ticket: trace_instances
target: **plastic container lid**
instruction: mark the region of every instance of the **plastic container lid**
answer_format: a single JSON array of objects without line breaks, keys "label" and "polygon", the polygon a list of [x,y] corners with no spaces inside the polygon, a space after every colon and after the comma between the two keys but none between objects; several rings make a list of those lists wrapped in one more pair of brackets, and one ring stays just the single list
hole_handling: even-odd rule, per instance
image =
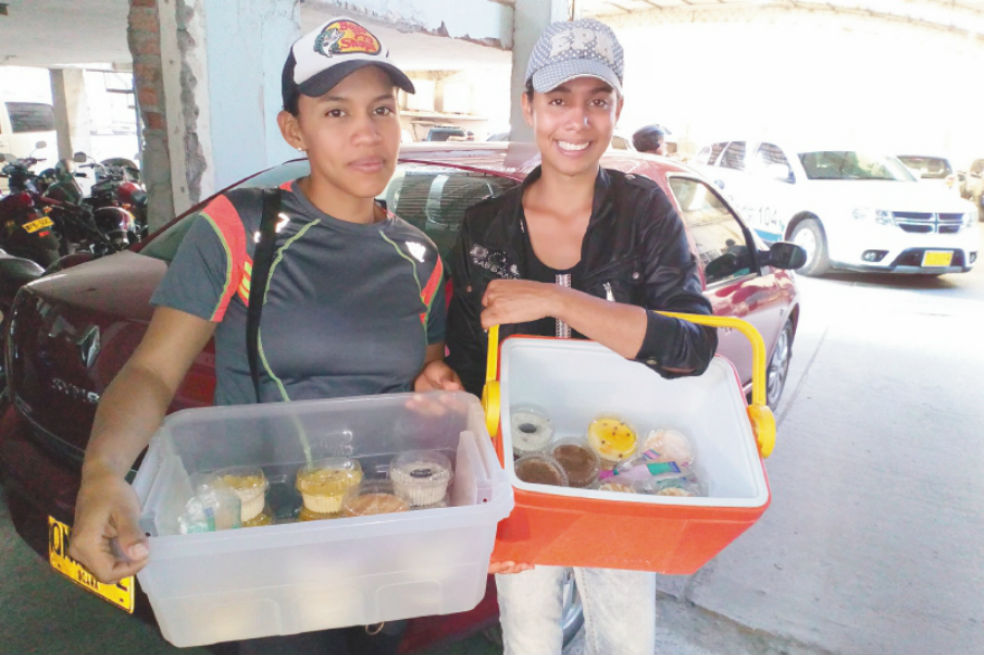
[{"label": "plastic container lid", "polygon": [[415,450],[401,453],[391,460],[389,475],[395,494],[413,506],[422,506],[433,505],[442,501],[446,495],[448,486],[453,477],[453,469],[450,459],[439,451],[427,450]]},{"label": "plastic container lid", "polygon": [[597,480],[600,467],[600,461],[598,456],[587,444],[583,439],[573,438],[567,438],[554,443],[551,448],[551,455],[563,468],[567,476],[570,486],[582,488],[590,486]]},{"label": "plastic container lid", "polygon": [[241,501],[241,521],[244,525],[253,520],[263,512],[266,503],[265,496],[269,483],[262,469],[258,467],[242,466],[236,466],[216,470],[212,481],[225,485],[234,491]]},{"label": "plastic container lid", "polygon": [[512,444],[514,455],[521,456],[545,450],[548,446],[553,437],[554,431],[551,420],[547,414],[538,408],[530,406],[519,406],[510,409],[510,421]]},{"label": "plastic container lid", "polygon": [[361,482],[363,478],[363,472],[358,459],[336,457],[316,460],[301,467],[296,474],[296,488],[301,494],[304,508],[315,514],[333,514],[341,511],[342,503],[346,493]]},{"label": "plastic container lid", "polygon": [[514,462],[514,470],[517,477],[521,480],[528,483],[561,486],[569,486],[568,478],[562,466],[551,456],[540,453],[534,453],[520,458]]},{"label": "plastic container lid", "polygon": [[358,486],[350,489],[346,494],[342,504],[342,512],[344,516],[364,516],[409,511],[409,503],[395,494],[392,481],[388,480],[363,480]]},{"label": "plastic container lid", "polygon": [[637,432],[635,428],[617,416],[611,415],[600,415],[589,424],[587,431],[587,439],[589,444],[595,451],[601,459],[610,462],[619,462],[631,456],[636,450],[638,441]]}]

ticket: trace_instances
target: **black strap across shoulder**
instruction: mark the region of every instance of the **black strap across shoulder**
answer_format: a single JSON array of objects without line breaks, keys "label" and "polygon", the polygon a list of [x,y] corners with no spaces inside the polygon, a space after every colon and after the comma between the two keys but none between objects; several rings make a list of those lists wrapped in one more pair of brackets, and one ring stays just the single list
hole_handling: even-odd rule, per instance
[{"label": "black strap across shoulder", "polygon": [[257,402],[261,402],[259,368],[259,330],[264,296],[267,288],[270,270],[275,250],[276,224],[281,202],[280,190],[276,188],[262,190],[262,212],[259,230],[260,238],[254,253],[250,279],[249,300],[247,314],[247,353],[249,366]]}]

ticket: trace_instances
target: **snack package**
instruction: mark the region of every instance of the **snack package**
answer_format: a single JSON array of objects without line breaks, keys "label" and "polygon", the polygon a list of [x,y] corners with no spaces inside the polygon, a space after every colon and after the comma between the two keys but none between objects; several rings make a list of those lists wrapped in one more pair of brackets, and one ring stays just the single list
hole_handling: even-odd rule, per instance
[{"label": "snack package", "polygon": [[406,501],[395,494],[392,480],[363,480],[360,484],[348,490],[342,504],[342,514],[347,517],[362,516],[408,511],[411,507]]},{"label": "snack package", "polygon": [[664,461],[661,454],[653,450],[645,450],[635,456],[617,465],[610,471],[603,470],[599,474],[600,483],[617,482],[631,486],[640,492],[661,495],[690,496],[704,495],[696,474],[688,464],[674,461]]}]

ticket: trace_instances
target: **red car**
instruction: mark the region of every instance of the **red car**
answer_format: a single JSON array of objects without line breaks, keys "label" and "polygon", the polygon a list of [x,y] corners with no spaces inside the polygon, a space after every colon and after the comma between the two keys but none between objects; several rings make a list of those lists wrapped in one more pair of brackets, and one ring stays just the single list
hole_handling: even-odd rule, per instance
[{"label": "red car", "polygon": [[[9,383],[0,418],[0,467],[7,501],[16,530],[37,552],[48,557],[50,544],[49,516],[67,525],[72,521],[82,459],[98,398],[142,338],[153,308],[147,303],[190,223],[191,210],[133,249],[87,262],[37,280],[21,290],[5,320],[5,369]],[[783,390],[800,309],[793,276],[782,269],[803,263],[802,249],[781,242],[767,250],[708,182],[690,169],[669,160],[614,150],[602,160],[605,166],[654,179],[673,200],[685,222],[714,313],[739,316],[756,325],[768,347],[768,401],[774,408]],[[442,143],[405,146],[396,174],[382,196],[391,210],[425,231],[445,254],[452,245],[465,209],[482,198],[517,185],[539,161],[531,145],[496,143]],[[434,645],[437,641],[454,640],[496,623],[497,607],[491,590],[476,609],[463,614],[413,619],[401,645],[405,653]],[[211,404],[214,383],[214,353],[210,346],[197,357],[169,410]],[[721,331],[719,351],[734,363],[743,382],[751,379],[751,349],[742,336]],[[269,169],[240,183],[245,186],[275,186],[308,173],[307,160],[297,160]],[[570,592],[569,635],[580,625],[576,595]],[[137,613],[149,618],[148,602],[137,600]]]}]

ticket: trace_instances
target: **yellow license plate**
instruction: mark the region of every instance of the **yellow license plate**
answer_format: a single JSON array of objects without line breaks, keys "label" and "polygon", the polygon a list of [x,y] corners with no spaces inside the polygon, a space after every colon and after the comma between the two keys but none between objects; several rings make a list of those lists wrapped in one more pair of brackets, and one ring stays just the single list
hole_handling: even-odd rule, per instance
[{"label": "yellow license plate", "polygon": [[70,530],[69,526],[49,516],[48,544],[50,565],[77,584],[130,614],[134,612],[135,598],[135,584],[133,575],[125,578],[114,584],[105,584],[100,582],[86,569],[68,555],[69,536]]},{"label": "yellow license plate", "polygon": [[44,228],[53,226],[53,222],[51,218],[47,217],[43,217],[24,224],[21,226],[29,233],[34,233]]},{"label": "yellow license plate", "polygon": [[924,252],[922,263],[922,267],[946,267],[951,265],[953,255],[952,251],[940,251],[928,250]]}]

